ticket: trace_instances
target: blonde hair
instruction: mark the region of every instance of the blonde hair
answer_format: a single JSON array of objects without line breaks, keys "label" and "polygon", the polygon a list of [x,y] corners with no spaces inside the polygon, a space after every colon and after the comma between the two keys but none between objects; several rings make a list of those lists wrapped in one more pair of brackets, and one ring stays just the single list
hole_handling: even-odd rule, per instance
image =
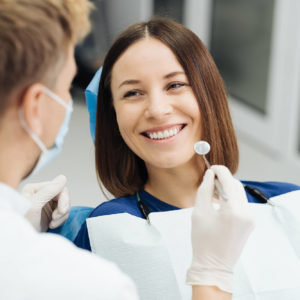
[{"label": "blonde hair", "polygon": [[55,86],[57,74],[63,66],[69,46],[74,45],[81,41],[87,34],[90,30],[90,26],[89,16],[92,6],[90,0],[0,0],[0,82],[1,86],[0,91],[0,112],[2,113],[10,103],[9,99],[11,95],[17,93],[21,95],[30,85],[36,82],[41,82],[51,87]]}]

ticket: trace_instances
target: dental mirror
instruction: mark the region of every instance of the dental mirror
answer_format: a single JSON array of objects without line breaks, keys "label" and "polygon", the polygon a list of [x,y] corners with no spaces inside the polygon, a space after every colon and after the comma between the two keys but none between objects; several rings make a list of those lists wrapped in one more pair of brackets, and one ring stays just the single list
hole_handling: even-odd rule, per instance
[{"label": "dental mirror", "polygon": [[199,141],[194,144],[194,150],[197,154],[202,155],[202,156],[207,167],[209,169],[211,166],[206,157],[204,156],[209,153],[210,149],[210,144],[208,142],[204,141]]},{"label": "dental mirror", "polygon": [[[205,155],[209,153],[210,149],[210,145],[208,142],[204,141],[199,141],[194,144],[194,150],[197,154],[202,155],[203,158],[206,166],[209,169],[211,166]],[[216,188],[220,196],[221,196],[226,202],[227,198],[220,183],[218,179],[216,179],[215,182]]]},{"label": "dental mirror", "polygon": [[210,149],[210,144],[208,142],[204,141],[199,141],[194,144],[194,149],[197,154],[201,155],[205,155],[209,153]]}]

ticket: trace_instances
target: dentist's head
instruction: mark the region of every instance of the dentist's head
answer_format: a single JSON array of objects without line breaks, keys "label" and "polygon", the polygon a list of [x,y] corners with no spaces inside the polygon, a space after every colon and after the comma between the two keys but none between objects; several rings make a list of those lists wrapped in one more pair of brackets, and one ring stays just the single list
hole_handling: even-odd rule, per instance
[{"label": "dentist's head", "polygon": [[[7,157],[1,162],[9,164],[7,171],[7,182],[14,182],[10,185],[15,185],[35,169],[36,171],[42,167],[59,152],[66,134],[72,109],[72,102],[70,92],[71,83],[76,73],[76,66],[74,58],[74,47],[86,35],[90,28],[89,17],[91,6],[90,2],[86,0],[73,1],[69,0],[21,0],[9,1],[3,0],[0,4],[0,55],[1,59],[0,72],[0,133],[1,153],[0,158]],[[13,175],[18,169],[18,179]]]}]

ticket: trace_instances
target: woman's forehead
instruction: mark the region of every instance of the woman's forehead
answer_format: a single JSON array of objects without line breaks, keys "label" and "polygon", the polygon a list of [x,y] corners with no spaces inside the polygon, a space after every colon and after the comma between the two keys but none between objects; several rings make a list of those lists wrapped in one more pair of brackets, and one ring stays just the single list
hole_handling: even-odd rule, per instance
[{"label": "woman's forehead", "polygon": [[134,76],[151,74],[158,73],[158,74],[179,71],[183,71],[183,69],[172,50],[167,46],[163,43],[155,38],[147,37],[135,43],[125,50],[123,54],[119,58],[114,65],[112,71],[112,79],[119,80],[125,75],[128,76]]}]

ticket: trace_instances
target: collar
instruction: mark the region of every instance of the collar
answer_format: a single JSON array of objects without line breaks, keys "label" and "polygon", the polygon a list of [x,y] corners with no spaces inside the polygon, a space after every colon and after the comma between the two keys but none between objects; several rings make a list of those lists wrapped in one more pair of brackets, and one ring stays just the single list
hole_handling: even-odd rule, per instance
[{"label": "collar", "polygon": [[30,203],[29,200],[24,197],[17,191],[12,188],[6,184],[0,182],[0,209],[7,209],[15,211],[21,215],[25,215],[27,211],[28,211],[30,207]]},{"label": "collar", "polygon": [[152,211],[153,207],[156,212],[158,207],[160,208],[159,211],[165,211],[181,209],[179,207],[172,205],[162,201],[146,191],[147,190],[140,190],[139,192],[142,202],[149,206],[150,210]]}]

